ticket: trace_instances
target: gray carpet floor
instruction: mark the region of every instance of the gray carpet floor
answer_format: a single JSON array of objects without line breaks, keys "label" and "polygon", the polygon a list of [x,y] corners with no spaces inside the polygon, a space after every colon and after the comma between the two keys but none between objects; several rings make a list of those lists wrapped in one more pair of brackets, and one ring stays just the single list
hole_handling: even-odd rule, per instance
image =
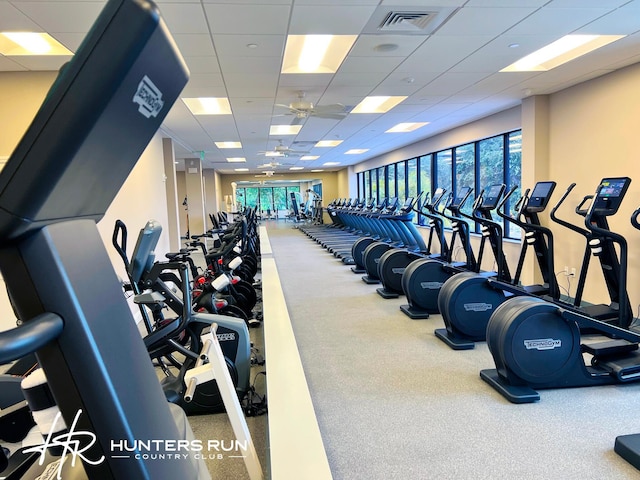
[{"label": "gray carpet floor", "polygon": [[288,222],[269,222],[267,228],[334,479],[625,479],[640,478],[640,473],[612,451],[616,435],[640,432],[640,384],[573,389],[543,390],[538,404],[515,405],[508,402],[479,378],[479,370],[495,366],[484,342],[469,351],[453,351],[434,336],[433,329],[444,327],[439,314],[425,320],[412,320],[398,309],[407,299],[384,300],[375,293],[376,286],[366,284],[346,266]]}]

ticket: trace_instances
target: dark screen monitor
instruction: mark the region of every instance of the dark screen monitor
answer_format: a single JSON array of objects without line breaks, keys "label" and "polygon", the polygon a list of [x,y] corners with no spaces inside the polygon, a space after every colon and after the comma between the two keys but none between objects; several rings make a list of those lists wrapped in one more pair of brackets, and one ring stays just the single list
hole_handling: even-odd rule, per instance
[{"label": "dark screen monitor", "polygon": [[431,204],[435,206],[436,205],[440,202],[445,193],[445,189],[441,188],[437,188],[432,197],[432,199]]},{"label": "dark screen monitor", "polygon": [[162,231],[161,225],[156,220],[149,220],[140,232],[134,249],[129,267],[129,274],[133,282],[139,282],[143,274],[151,268],[155,260],[155,256],[154,251],[156,247]]},{"label": "dark screen monitor", "polygon": [[455,208],[459,208],[461,204],[469,194],[471,192],[471,188],[469,187],[461,187],[458,191],[458,192],[451,205],[451,207]]},{"label": "dark screen monitor", "polygon": [[0,240],[4,242],[41,226],[73,218],[100,220],[188,80],[188,70],[156,9],[149,1],[111,0],[107,4],[71,61],[63,67],[38,112],[0,174]]},{"label": "dark screen monitor", "polygon": [[606,178],[602,179],[597,189],[597,193],[592,205],[592,210],[601,215],[612,215],[616,213],[620,206],[632,179],[626,177],[617,177],[615,178]]},{"label": "dark screen monitor", "polygon": [[505,184],[496,184],[490,186],[485,189],[485,193],[483,199],[482,208],[487,210],[491,210],[496,208],[501,198],[505,188]]},{"label": "dark screen monitor", "polygon": [[540,212],[545,209],[551,197],[556,185],[556,183],[552,181],[548,181],[544,182],[537,182],[527,204],[526,210],[530,212]]}]

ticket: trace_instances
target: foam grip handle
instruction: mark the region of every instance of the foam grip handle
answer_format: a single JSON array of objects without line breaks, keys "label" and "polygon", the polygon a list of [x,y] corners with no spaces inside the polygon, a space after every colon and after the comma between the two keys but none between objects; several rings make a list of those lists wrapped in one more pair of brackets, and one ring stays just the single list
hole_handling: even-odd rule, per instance
[{"label": "foam grip handle", "polygon": [[220,291],[228,286],[230,282],[229,278],[226,275],[222,274],[216,278],[211,282],[211,286],[217,291]]},{"label": "foam grip handle", "polygon": [[[50,435],[54,438],[59,435],[67,432],[67,427],[53,396],[48,384],[43,370],[40,367],[22,380],[21,385],[25,398],[30,409],[34,420],[44,438]],[[49,451],[52,455],[59,456],[63,453],[63,446],[53,446],[48,448]]]}]

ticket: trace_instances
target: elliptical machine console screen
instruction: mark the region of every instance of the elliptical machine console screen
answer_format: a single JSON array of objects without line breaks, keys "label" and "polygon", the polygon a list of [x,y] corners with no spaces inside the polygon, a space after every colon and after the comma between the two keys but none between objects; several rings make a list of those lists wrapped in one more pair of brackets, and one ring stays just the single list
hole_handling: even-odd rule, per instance
[{"label": "elliptical machine console screen", "polygon": [[499,202],[501,197],[504,190],[504,184],[496,184],[488,187],[487,192],[483,199],[482,208],[485,209],[492,210],[496,208]]},{"label": "elliptical machine console screen", "polygon": [[461,187],[458,191],[457,195],[454,199],[451,205],[451,206],[456,208],[459,207],[462,202],[469,193],[471,189],[470,187]]},{"label": "elliptical machine console screen", "polygon": [[631,179],[627,177],[621,177],[617,178],[604,178],[599,184],[596,197],[593,203],[593,209],[602,215],[611,215],[615,214],[620,206],[628,188],[631,182]]},{"label": "elliptical machine console screen", "polygon": [[437,188],[432,198],[432,200],[431,204],[433,205],[437,205],[445,193],[445,190],[441,188]]},{"label": "elliptical machine console screen", "polygon": [[526,209],[529,212],[542,212],[546,207],[556,186],[556,182],[550,181],[548,182],[537,182],[529,198]]}]

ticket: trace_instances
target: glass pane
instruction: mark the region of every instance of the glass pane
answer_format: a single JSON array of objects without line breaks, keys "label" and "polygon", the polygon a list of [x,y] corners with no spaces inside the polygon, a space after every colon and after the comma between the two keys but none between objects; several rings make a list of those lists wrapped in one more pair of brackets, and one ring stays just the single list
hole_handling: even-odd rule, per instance
[{"label": "glass pane", "polygon": [[240,188],[236,189],[236,204],[239,206],[237,207],[246,206],[245,201],[245,188]]},{"label": "glass pane", "polygon": [[364,171],[364,187],[365,197],[369,198],[372,197],[371,191],[370,188],[370,171],[366,171],[365,173]]},{"label": "glass pane", "polygon": [[[461,188],[468,187],[474,189],[475,187],[475,143],[472,143],[456,147],[455,151],[456,161],[456,191],[454,197],[459,192]],[[464,213],[471,214],[472,210],[473,199],[476,196],[471,196],[466,202],[462,210]],[[475,223],[465,219],[472,229],[475,228]]]},{"label": "glass pane", "polygon": [[[480,189],[496,184],[504,183],[504,135],[498,136],[486,139],[479,142],[479,153]],[[493,218],[500,224],[503,225],[503,219],[496,214],[492,214]]]},{"label": "glass pane", "polygon": [[[423,192],[424,190],[423,200],[430,196],[432,188],[431,187],[431,169],[432,155],[431,154],[420,157],[420,187]],[[420,225],[426,225],[426,217],[421,216],[418,220]]]},{"label": "glass pane", "polygon": [[[510,133],[508,137],[508,150],[509,154],[508,163],[508,171],[507,188],[510,188],[515,185],[521,185],[521,168],[522,146],[522,131],[516,131]],[[507,237],[520,239],[522,234],[521,229],[513,225],[509,224],[507,233]],[[510,212],[519,197],[521,190],[517,189],[509,200],[508,208]]]},{"label": "glass pane", "polygon": [[286,187],[273,187],[273,200],[274,206],[276,210],[286,210],[287,208]]},{"label": "glass pane", "polygon": [[371,195],[377,199],[379,199],[377,189],[378,185],[377,178],[377,171],[375,170],[371,170],[370,173],[371,177],[370,181],[371,187]]},{"label": "glass pane", "polygon": [[397,166],[397,176],[396,195],[393,195],[398,197],[399,201],[402,202],[406,196],[405,175],[406,166],[406,162],[400,162],[396,164]]},{"label": "glass pane", "polygon": [[260,208],[263,215],[270,215],[274,212],[273,199],[273,193],[271,187],[264,187],[260,189],[259,196],[260,204]]},{"label": "glass pane", "polygon": [[418,165],[417,158],[407,161],[407,170],[408,196],[416,197],[418,194]]},{"label": "glass pane", "polygon": [[387,174],[388,182],[388,189],[387,196],[396,196],[396,164],[392,164],[388,166]]},{"label": "glass pane", "polygon": [[258,188],[252,187],[250,188],[246,188],[245,193],[245,205],[249,207],[257,208],[258,204]]},{"label": "glass pane", "polygon": [[385,167],[380,167],[377,169],[378,179],[378,193],[380,198],[385,198],[386,194],[385,183]]},{"label": "glass pane", "polygon": [[437,177],[437,182],[435,186],[437,188],[442,188],[446,189],[447,193],[450,193],[452,188],[452,151],[450,149],[436,153],[435,161],[435,165]]}]

